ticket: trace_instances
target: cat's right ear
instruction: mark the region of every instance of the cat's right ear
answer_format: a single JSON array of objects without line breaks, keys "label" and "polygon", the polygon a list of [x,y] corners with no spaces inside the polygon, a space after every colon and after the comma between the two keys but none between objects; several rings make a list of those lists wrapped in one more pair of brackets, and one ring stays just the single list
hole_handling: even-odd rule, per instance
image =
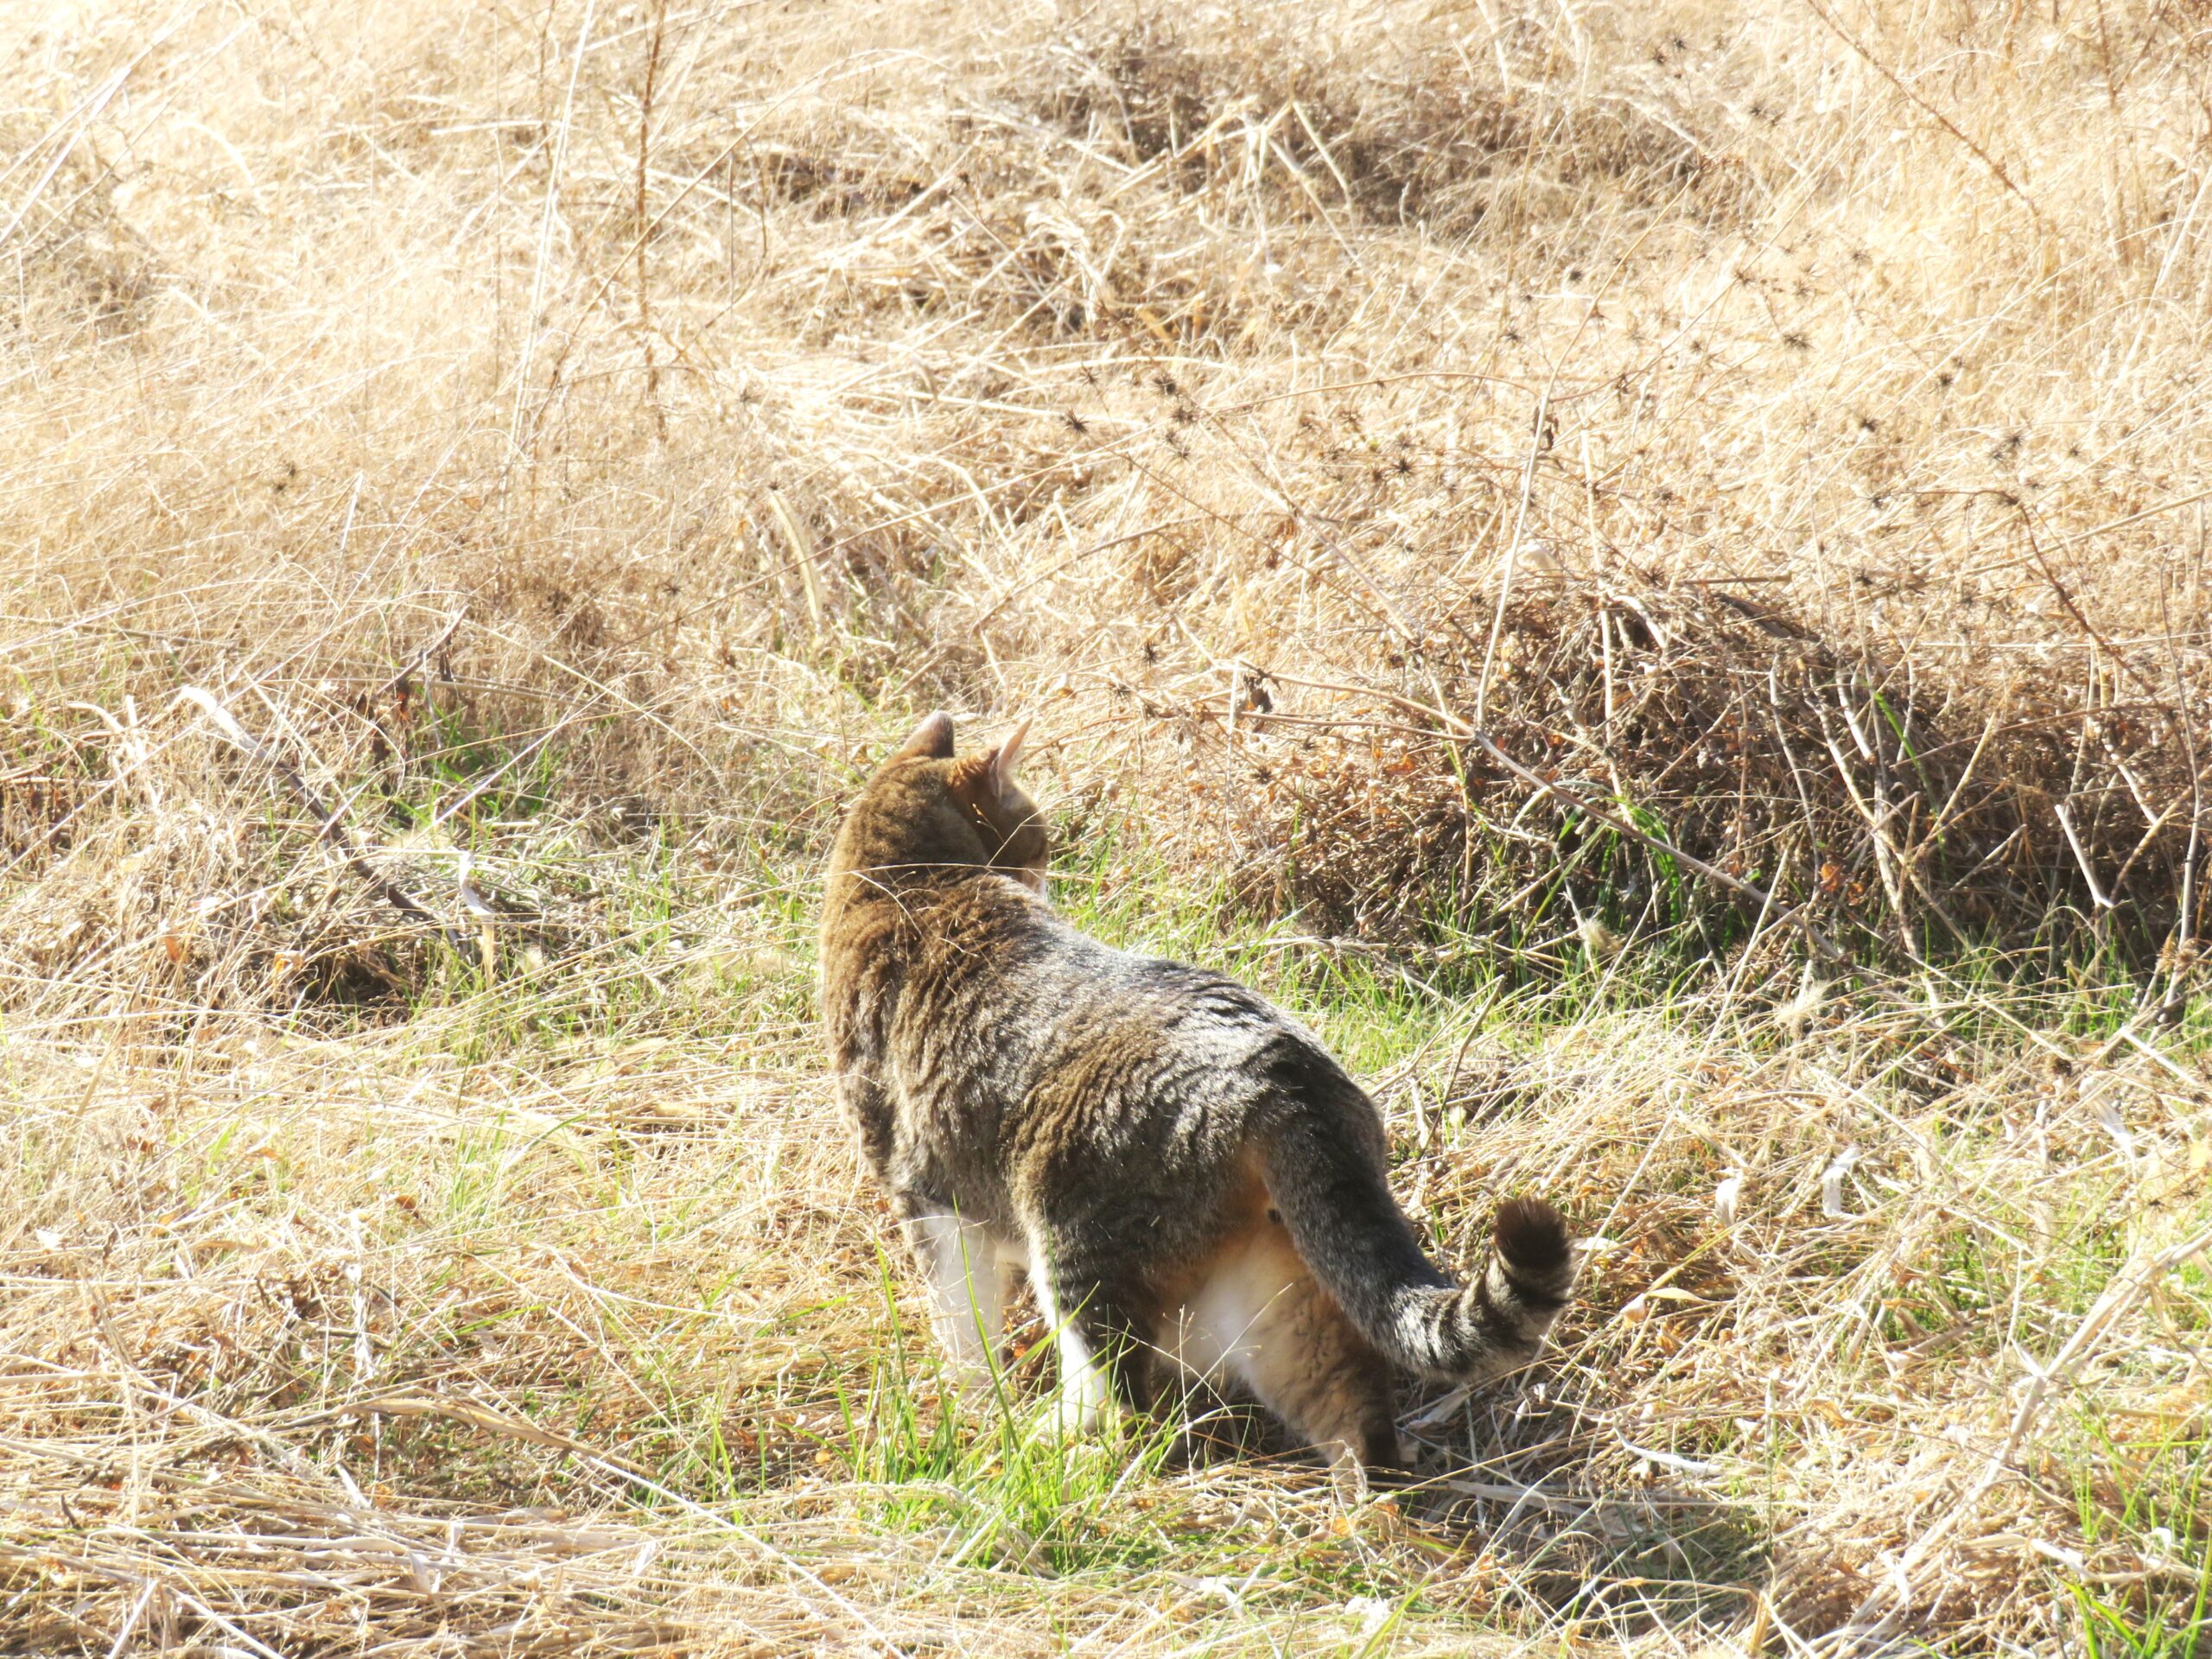
[{"label": "cat's right ear", "polygon": [[887,764],[928,759],[949,759],[954,754],[954,729],[950,715],[942,710],[932,713],[924,719]]},{"label": "cat's right ear", "polygon": [[1014,770],[1031,722],[1025,719],[1014,730],[988,758],[989,779],[995,792],[1002,798],[1014,791]]}]

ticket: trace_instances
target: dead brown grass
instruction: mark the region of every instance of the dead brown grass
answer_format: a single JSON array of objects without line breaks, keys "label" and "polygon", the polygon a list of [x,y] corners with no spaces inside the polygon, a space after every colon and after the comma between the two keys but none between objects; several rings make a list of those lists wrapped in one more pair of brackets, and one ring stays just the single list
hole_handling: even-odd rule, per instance
[{"label": "dead brown grass", "polygon": [[[0,1216],[0,1645],[15,1651],[1408,1651],[1604,1643],[1654,1651],[2037,1650],[2098,1639],[2192,1653],[2203,1516],[2206,1079],[2195,974],[2204,918],[2211,48],[2188,7],[1621,7],[866,8],[698,4],[234,8],[53,2],[0,18],[0,1075],[14,1135]],[[1058,1530],[984,1434],[932,1475],[883,1423],[929,1385],[878,1368],[899,1325],[877,1277],[882,1235],[816,1077],[805,952],[813,871],[845,791],[900,721],[932,705],[1037,720],[1078,911],[1256,975],[1367,1060],[1406,1145],[1405,1186],[1455,1246],[1501,1187],[1542,1187],[1614,1245],[1544,1376],[1433,1416],[1427,1498],[1348,1508],[1309,1475],[1247,1462],[1074,1484]]]}]

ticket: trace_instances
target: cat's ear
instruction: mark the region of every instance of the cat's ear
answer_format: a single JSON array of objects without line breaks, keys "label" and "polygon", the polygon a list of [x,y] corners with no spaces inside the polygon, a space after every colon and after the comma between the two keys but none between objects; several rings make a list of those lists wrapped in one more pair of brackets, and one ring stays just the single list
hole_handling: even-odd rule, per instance
[{"label": "cat's ear", "polygon": [[931,714],[921,721],[888,764],[925,759],[949,759],[954,754],[954,729],[950,716],[940,709]]},{"label": "cat's ear", "polygon": [[1001,798],[1012,791],[1018,760],[1030,722],[1025,720],[988,758],[988,776],[994,790]]}]

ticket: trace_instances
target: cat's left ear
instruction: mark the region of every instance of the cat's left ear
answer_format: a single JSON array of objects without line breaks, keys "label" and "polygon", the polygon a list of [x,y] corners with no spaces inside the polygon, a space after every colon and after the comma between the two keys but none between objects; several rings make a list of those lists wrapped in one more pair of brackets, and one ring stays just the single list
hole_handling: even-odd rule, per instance
[{"label": "cat's left ear", "polygon": [[993,791],[1002,798],[1014,790],[1015,768],[1031,721],[1026,720],[988,755],[987,772]]},{"label": "cat's left ear", "polygon": [[941,710],[931,713],[920,722],[901,747],[893,754],[887,765],[913,760],[949,759],[954,753],[954,730],[950,715]]}]

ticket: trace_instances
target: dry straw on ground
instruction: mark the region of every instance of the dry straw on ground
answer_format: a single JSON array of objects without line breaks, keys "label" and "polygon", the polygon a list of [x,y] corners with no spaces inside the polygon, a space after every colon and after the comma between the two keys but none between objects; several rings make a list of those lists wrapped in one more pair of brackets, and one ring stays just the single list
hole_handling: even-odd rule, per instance
[{"label": "dry straw on ground", "polygon": [[[2208,1078],[2196,973],[2205,918],[2212,34],[2196,7],[2161,3],[1154,6],[279,5],[35,0],[0,15],[0,1068],[12,1131],[0,1229],[0,1650],[26,1652],[1732,1652],[2196,1651],[2204,1643]],[[843,798],[902,721],[939,703],[982,722],[1033,715],[1072,908],[1103,931],[1230,965],[1293,1001],[1370,1076],[1404,1150],[1400,1188],[1458,1251],[1499,1190],[1552,1192],[1605,1249],[1554,1360],[1512,1387],[1421,1408],[1426,1491],[1378,1505],[1280,1459],[1160,1467],[1138,1446],[1063,1452],[938,1421],[912,1308],[818,1076],[807,951],[813,874]]]}]

